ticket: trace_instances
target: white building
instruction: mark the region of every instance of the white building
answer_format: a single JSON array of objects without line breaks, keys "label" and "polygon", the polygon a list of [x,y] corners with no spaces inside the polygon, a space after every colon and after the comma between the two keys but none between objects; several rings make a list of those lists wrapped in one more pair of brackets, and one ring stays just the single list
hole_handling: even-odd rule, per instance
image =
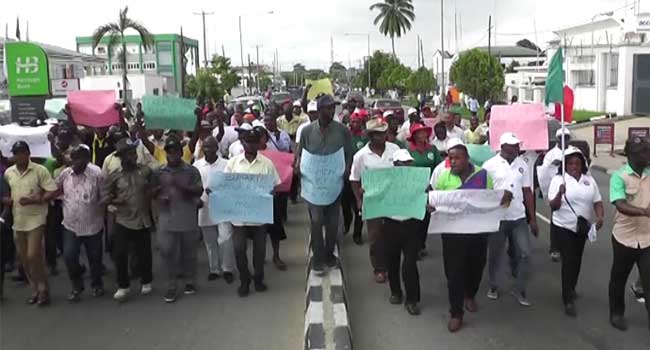
[{"label": "white building", "polygon": [[547,54],[547,61],[540,70],[529,67],[519,67],[517,75],[506,75],[506,88],[509,99],[512,94],[518,94],[522,102],[540,102],[544,100],[544,85],[540,81],[545,81],[548,64],[559,47],[564,47],[564,67],[566,84],[574,90],[574,109],[614,113],[619,115],[642,114],[650,114],[650,14],[631,14],[626,18],[613,15],[556,31],[557,39],[551,42]]},{"label": "white building", "polygon": [[[150,74],[128,74],[129,88],[128,93],[130,101],[140,101],[144,95],[166,95],[168,91],[167,88],[168,78],[162,75]],[[122,92],[122,75],[104,75],[102,76],[88,76],[80,79],[80,84],[81,90],[115,90],[116,96],[120,96]]]},{"label": "white building", "polygon": [[[437,49],[433,56],[433,74],[436,80],[438,86],[445,86],[449,85],[449,75],[450,69],[452,65],[455,60],[453,55],[447,51],[443,52]],[[444,71],[444,82],[442,76]]]}]

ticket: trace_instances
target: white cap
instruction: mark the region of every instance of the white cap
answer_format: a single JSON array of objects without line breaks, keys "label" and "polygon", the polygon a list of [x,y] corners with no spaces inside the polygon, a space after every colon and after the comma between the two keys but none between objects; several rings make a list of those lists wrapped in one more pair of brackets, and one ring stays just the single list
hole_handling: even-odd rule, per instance
[{"label": "white cap", "polygon": [[265,124],[258,120],[254,120],[252,123],[252,127],[258,127],[258,126],[266,129]]},{"label": "white cap", "polygon": [[383,117],[386,118],[389,116],[394,115],[394,112],[392,110],[388,110],[383,113]]},{"label": "white cap", "polygon": [[251,106],[255,104],[253,100],[249,100],[247,103],[247,106]]},{"label": "white cap", "polygon": [[307,106],[307,112],[316,112],[318,110],[317,107],[317,101],[310,101]]},{"label": "white cap", "polygon": [[393,160],[396,161],[406,162],[409,161],[414,161],[413,157],[411,155],[408,150],[404,149],[398,149],[393,155]]},{"label": "white cap", "polygon": [[407,112],[407,116],[411,115],[412,114],[417,113],[417,109],[416,109],[412,107],[410,108],[409,108]]},{"label": "white cap", "polygon": [[293,102],[293,107],[301,107],[301,101],[299,100],[297,100]]},{"label": "white cap", "polygon": [[249,108],[247,108],[244,112],[244,113],[251,114],[252,114],[252,110]]},{"label": "white cap", "polygon": [[243,123],[235,129],[235,130],[239,132],[242,131],[249,131],[253,130],[253,126],[250,124],[246,122],[244,123]]},{"label": "white cap", "polygon": [[347,101],[349,100],[345,99],[341,101],[341,104],[346,104],[349,102]]},{"label": "white cap", "polygon": [[514,133],[508,132],[501,134],[500,141],[500,145],[517,145],[521,144],[521,142]]},{"label": "white cap", "polygon": [[464,142],[461,139],[457,138],[450,138],[447,142],[447,149],[449,150],[456,147],[461,146],[465,148],[466,148],[466,146]]},{"label": "white cap", "polygon": [[559,129],[558,129],[556,133],[556,138],[558,138],[562,136],[562,135],[571,136],[571,134],[570,130],[564,127],[563,127]]}]

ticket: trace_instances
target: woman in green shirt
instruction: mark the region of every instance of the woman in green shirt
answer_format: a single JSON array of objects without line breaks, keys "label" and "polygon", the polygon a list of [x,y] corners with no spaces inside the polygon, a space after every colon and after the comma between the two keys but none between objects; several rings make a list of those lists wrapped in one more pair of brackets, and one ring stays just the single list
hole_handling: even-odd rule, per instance
[{"label": "woman in green shirt", "polygon": [[[344,233],[348,233],[354,221],[353,234],[353,239],[355,244],[359,245],[363,244],[362,233],[363,222],[359,213],[360,208],[357,208],[356,202],[349,179],[345,178],[344,181],[344,185],[341,203],[342,205],[344,220]],[[368,139],[363,128],[363,122],[364,118],[358,113],[352,113],[350,117],[349,125],[353,149],[354,154],[366,145]]]}]

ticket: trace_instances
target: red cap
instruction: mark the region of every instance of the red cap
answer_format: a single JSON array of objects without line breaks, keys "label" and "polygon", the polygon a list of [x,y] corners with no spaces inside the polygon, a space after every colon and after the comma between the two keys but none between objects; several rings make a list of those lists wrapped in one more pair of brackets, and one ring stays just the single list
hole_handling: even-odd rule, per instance
[{"label": "red cap", "polygon": [[363,122],[363,117],[358,113],[352,113],[350,117],[351,122],[352,121],[357,120]]},{"label": "red cap", "polygon": [[257,120],[256,119],[255,115],[251,114],[244,114],[243,118],[244,122],[251,122],[255,120]]},{"label": "red cap", "polygon": [[423,130],[425,130],[427,134],[427,138],[430,138],[432,134],[432,128],[421,123],[414,123],[410,128],[410,134],[412,139],[416,132]]}]

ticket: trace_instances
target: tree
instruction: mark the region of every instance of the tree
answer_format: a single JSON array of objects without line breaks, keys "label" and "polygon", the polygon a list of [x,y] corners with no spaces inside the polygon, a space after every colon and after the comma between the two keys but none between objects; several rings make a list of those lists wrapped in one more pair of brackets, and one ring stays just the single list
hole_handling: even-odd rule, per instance
[{"label": "tree", "polygon": [[320,69],[310,69],[305,72],[305,79],[315,80],[329,77],[329,75],[324,71]]},{"label": "tree", "polygon": [[378,9],[379,13],[374,21],[374,25],[378,25],[380,22],[379,29],[380,33],[391,38],[392,49],[393,57],[396,57],[394,41],[395,37],[399,38],[409,30],[411,29],[411,22],[415,20],[414,6],[412,4],[412,0],[384,0],[384,2],[376,3],[369,7],[371,11]]},{"label": "tree", "polygon": [[518,61],[514,60],[510,62],[510,63],[506,68],[505,73],[514,73],[516,72],[515,68],[520,66],[521,65]]},{"label": "tree", "polygon": [[337,82],[342,81],[347,81],[347,70],[345,66],[338,62],[333,62],[329,69],[329,74],[333,80]]},{"label": "tree", "polygon": [[407,82],[407,88],[409,92],[416,94],[420,93],[424,94],[436,90],[436,80],[434,79],[432,71],[423,67],[422,67],[415,71],[411,74]]},{"label": "tree", "polygon": [[236,72],[231,65],[231,61],[229,58],[218,55],[214,55],[211,62],[211,67],[210,69],[217,78],[220,83],[222,89],[230,93],[232,88],[238,85],[240,79]]},{"label": "tree", "polygon": [[498,59],[488,54],[477,49],[473,49],[460,55],[459,59],[452,65],[450,73],[450,80],[454,82],[459,89],[483,102],[489,99],[496,100],[499,95],[502,91],[504,84],[504,80],[503,69]]},{"label": "tree", "polygon": [[186,89],[188,95],[196,99],[201,105],[210,100],[216,101],[220,101],[223,97],[225,91],[220,84],[217,78],[210,68],[200,68],[197,73],[197,75],[188,77]]},{"label": "tree", "polygon": [[153,37],[147,28],[143,26],[140,22],[134,20],[128,17],[128,5],[124,9],[120,10],[118,22],[108,23],[96,28],[93,34],[93,52],[105,36],[109,37],[107,48],[109,58],[115,47],[121,44],[121,50],[119,54],[119,58],[122,68],[122,94],[123,102],[128,105],[127,85],[128,81],[127,72],[127,54],[125,37],[125,31],[130,30],[134,30],[140,37],[142,44],[145,49],[152,48],[154,44]]},{"label": "tree", "polygon": [[300,63],[298,63],[293,66],[293,72],[299,73],[303,73],[306,72],[306,69],[304,65]]},{"label": "tree", "polygon": [[377,88],[382,90],[395,89],[403,92],[406,88],[407,82],[411,74],[411,70],[396,60],[393,60],[390,66],[382,72],[378,80],[377,84]]},{"label": "tree", "polygon": [[358,72],[353,85],[357,88],[366,88],[368,85],[368,62],[370,65],[371,80],[370,87],[377,89],[377,83],[382,73],[390,67],[393,63],[397,59],[391,55],[380,51],[375,51],[370,60],[365,62],[362,70]]}]

